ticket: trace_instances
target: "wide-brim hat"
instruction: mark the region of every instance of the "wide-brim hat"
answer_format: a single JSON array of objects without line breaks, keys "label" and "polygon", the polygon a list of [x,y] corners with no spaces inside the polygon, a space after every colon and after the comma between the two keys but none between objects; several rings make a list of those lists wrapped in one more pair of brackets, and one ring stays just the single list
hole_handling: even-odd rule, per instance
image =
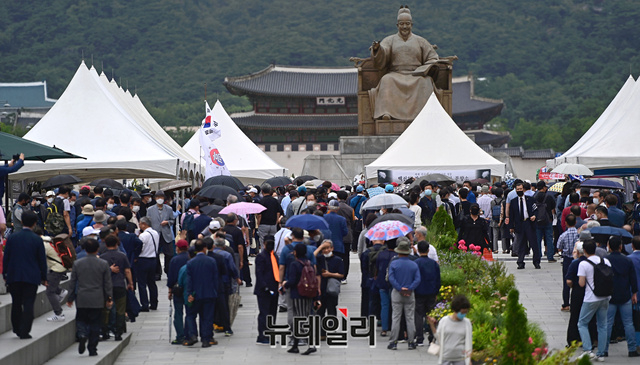
[{"label": "wide-brim hat", "polygon": [[95,212],[93,207],[91,204],[87,204],[83,206],[82,210],[82,214],[85,215],[91,216],[95,214]]},{"label": "wide-brim hat", "polygon": [[93,220],[97,223],[103,223],[108,219],[106,213],[100,210],[96,211],[95,211]]},{"label": "wide-brim hat", "polygon": [[411,245],[409,241],[407,240],[401,240],[403,241],[397,240],[399,241],[397,246],[394,251],[399,254],[404,254],[409,255],[411,252]]}]

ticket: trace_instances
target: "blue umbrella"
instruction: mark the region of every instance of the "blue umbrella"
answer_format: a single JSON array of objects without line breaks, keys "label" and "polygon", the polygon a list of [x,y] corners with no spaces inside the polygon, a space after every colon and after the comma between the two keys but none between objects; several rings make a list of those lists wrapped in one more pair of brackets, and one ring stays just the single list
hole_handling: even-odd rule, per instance
[{"label": "blue umbrella", "polygon": [[300,228],[306,230],[310,230],[323,229],[328,230],[329,226],[325,219],[322,217],[311,214],[303,214],[301,215],[297,215],[291,218],[286,221],[286,226],[289,228]]},{"label": "blue umbrella", "polygon": [[614,227],[610,226],[601,226],[599,227],[593,227],[589,229],[592,235],[598,235],[596,234],[611,236],[618,236],[624,238],[633,239],[633,236],[627,231],[621,228]]},{"label": "blue umbrella", "polygon": [[619,189],[623,189],[623,186],[619,183],[614,181],[603,179],[590,179],[581,183],[581,187],[598,188]]}]

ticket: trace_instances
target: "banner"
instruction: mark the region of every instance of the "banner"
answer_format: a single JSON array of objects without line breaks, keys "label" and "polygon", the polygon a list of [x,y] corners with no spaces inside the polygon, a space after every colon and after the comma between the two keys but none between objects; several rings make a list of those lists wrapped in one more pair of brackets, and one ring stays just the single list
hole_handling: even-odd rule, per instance
[{"label": "banner", "polygon": [[231,175],[219,151],[213,142],[217,139],[221,137],[221,131],[215,117],[211,112],[211,109],[205,100],[205,107],[206,115],[202,122],[199,134],[199,139],[201,148],[204,154],[204,159],[206,162],[205,179],[215,176],[222,175],[230,176]]},{"label": "banner", "polygon": [[480,178],[491,181],[491,169],[481,169],[479,170],[431,170],[427,171],[423,170],[378,170],[378,183],[390,183],[395,182],[399,184],[403,184],[407,180],[412,177],[417,179],[425,175],[432,174],[442,174],[447,176],[457,183],[461,183],[467,180],[472,180]]},{"label": "banner", "polygon": [[563,174],[554,173],[544,172],[540,172],[538,176],[538,180],[550,180],[555,179],[560,180],[565,179],[565,175]]}]

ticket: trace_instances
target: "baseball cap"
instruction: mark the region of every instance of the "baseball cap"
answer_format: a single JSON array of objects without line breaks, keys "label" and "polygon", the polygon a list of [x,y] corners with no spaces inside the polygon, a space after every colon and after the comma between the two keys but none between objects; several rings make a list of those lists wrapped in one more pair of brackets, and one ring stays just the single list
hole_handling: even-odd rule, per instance
[{"label": "baseball cap", "polygon": [[83,238],[84,237],[91,235],[98,235],[100,231],[90,226],[86,226],[82,231]]},{"label": "baseball cap", "polygon": [[181,249],[185,249],[189,246],[187,241],[182,239],[177,241],[176,246],[177,247]]},{"label": "baseball cap", "polygon": [[299,186],[297,190],[298,190],[299,193],[306,193],[307,190],[305,186]]},{"label": "baseball cap", "polygon": [[393,185],[389,184],[385,186],[385,192],[390,193],[394,192],[394,188]]},{"label": "baseball cap", "polygon": [[55,196],[55,192],[53,191],[47,191],[46,193],[46,197],[53,196]]},{"label": "baseball cap", "polygon": [[257,194],[258,192],[256,188],[254,187],[251,188],[246,192],[251,193]]},{"label": "baseball cap", "polygon": [[217,230],[221,228],[221,227],[220,223],[216,220],[212,220],[209,224],[209,229],[212,230]]},{"label": "baseball cap", "polygon": [[328,194],[328,198],[331,199],[337,199],[337,193],[333,192],[332,192]]},{"label": "baseball cap", "polygon": [[356,188],[356,192],[362,192],[364,191],[364,187],[362,185],[358,185]]},{"label": "baseball cap", "polygon": [[331,207],[339,207],[339,203],[338,200],[331,200],[330,202],[329,200],[328,206]]}]

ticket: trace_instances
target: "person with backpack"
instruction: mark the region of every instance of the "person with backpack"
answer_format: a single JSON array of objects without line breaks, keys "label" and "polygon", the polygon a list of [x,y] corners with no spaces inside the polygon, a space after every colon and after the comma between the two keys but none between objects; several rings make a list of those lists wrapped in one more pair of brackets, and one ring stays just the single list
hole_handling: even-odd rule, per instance
[{"label": "person with backpack", "polygon": [[393,239],[386,241],[386,250],[380,250],[373,261],[374,269],[373,276],[375,284],[379,291],[380,301],[380,308],[381,332],[380,336],[386,337],[391,328],[390,318],[391,314],[391,287],[387,279],[387,270],[392,259],[398,255],[395,251],[397,239]]},{"label": "person with backpack", "polygon": [[[580,263],[578,270],[579,285],[585,288],[585,295],[578,322],[578,329],[582,340],[583,354],[580,356],[588,356],[592,359],[602,362],[604,359],[605,352],[608,341],[607,331],[608,325],[608,310],[610,297],[613,292],[613,272],[611,268],[611,264],[608,259],[603,259],[595,255],[596,249],[596,243],[592,240],[584,242],[583,247],[584,252],[587,259]],[[598,346],[596,354],[592,352],[592,342],[588,327],[590,321],[596,315],[598,338]]]},{"label": "person with backpack", "polygon": [[198,199],[194,199],[190,201],[188,211],[183,215],[180,223],[182,231],[185,232],[184,239],[188,242],[190,242],[198,237],[198,234],[203,230],[197,231],[195,228],[194,220],[200,216],[199,207],[200,203]]},{"label": "person with backpack", "polygon": [[62,215],[64,222],[64,226],[61,232],[58,232],[53,235],[61,233],[65,233],[71,236],[73,232],[71,217],[70,210],[71,212],[71,205],[69,199],[71,192],[71,187],[67,186],[61,186],[58,190],[58,194],[53,203],[56,206],[58,214]]},{"label": "person with backpack", "polygon": [[553,227],[555,200],[547,191],[548,189],[544,181],[539,181],[537,184],[537,189],[538,191],[535,196],[538,214],[536,216],[536,229],[537,243],[538,247],[542,248],[542,241],[544,237],[546,249],[546,255],[549,263],[558,262],[554,257],[556,252],[555,249],[553,237]]},{"label": "person with backpack", "polygon": [[[303,244],[299,244],[294,247],[293,252],[296,260],[291,263],[287,273],[287,277],[282,286],[289,291],[292,301],[293,315],[296,317],[309,317],[313,309],[317,310],[322,304],[320,300],[320,289],[318,285],[320,276],[316,274],[315,265],[307,258],[307,247]],[[299,353],[299,345],[300,339],[293,337],[293,346],[286,352],[291,353]],[[308,355],[318,350],[309,344],[308,349],[301,355]]]},{"label": "person with backpack", "polygon": [[638,285],[636,275],[636,269],[632,261],[627,257],[621,253],[622,247],[622,242],[620,238],[612,236],[609,240],[608,244],[610,253],[608,259],[611,263],[613,271],[613,293],[609,302],[607,324],[607,338],[605,350],[605,356],[608,356],[608,352],[615,316],[619,313],[624,329],[628,350],[628,357],[638,357],[640,355],[637,351],[636,334],[633,321],[633,312],[632,305],[637,303]]},{"label": "person with backpack", "polygon": [[47,276],[48,285],[46,289],[46,295],[54,312],[53,316],[46,318],[50,322],[60,322],[66,320],[61,305],[69,292],[60,287],[60,282],[67,279],[66,274],[67,270],[71,269],[75,260],[75,250],[68,235],[63,234],[52,239],[51,237],[45,236],[43,238],[47,263],[49,270]]}]

